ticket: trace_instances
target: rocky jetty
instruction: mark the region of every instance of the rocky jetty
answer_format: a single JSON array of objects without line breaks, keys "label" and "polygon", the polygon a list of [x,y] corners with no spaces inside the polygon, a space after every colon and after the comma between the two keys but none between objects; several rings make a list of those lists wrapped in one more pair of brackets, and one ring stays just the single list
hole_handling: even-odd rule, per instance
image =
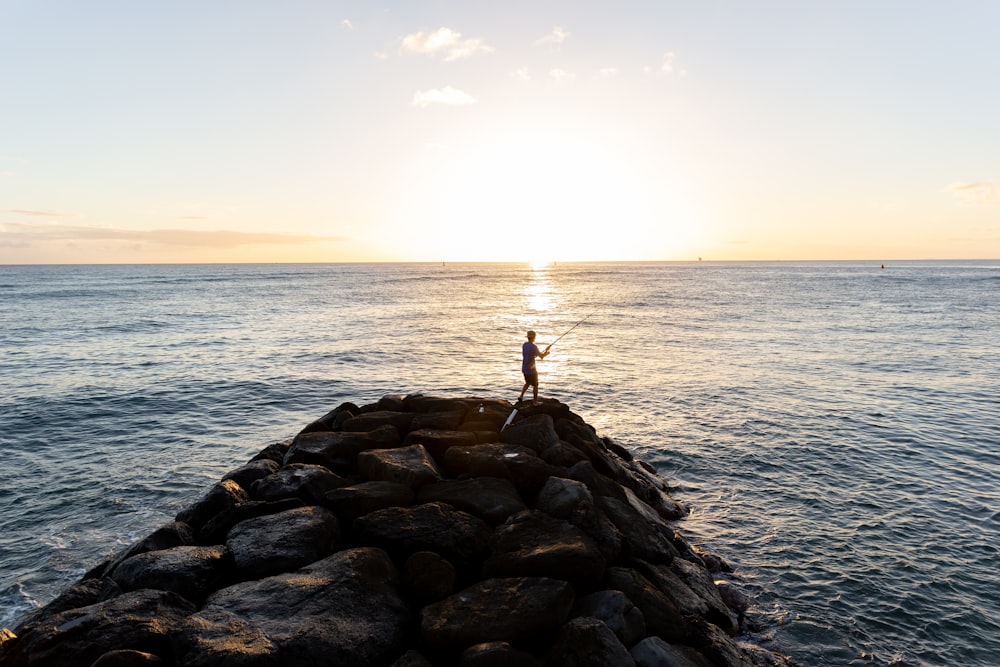
[{"label": "rocky jetty", "polygon": [[595,430],[558,400],[519,406],[513,422],[503,428],[515,406],[503,400],[450,398],[388,396],[363,408],[347,402],[308,426],[292,440],[268,446],[245,465],[231,472],[173,521],[97,567],[13,631],[0,631],[0,666],[130,667],[144,665],[195,667],[318,666],[553,666],[728,667],[788,664],[785,658],[736,640],[747,602],[733,586],[716,581],[724,562],[689,545],[672,525],[686,513],[653,469]]}]

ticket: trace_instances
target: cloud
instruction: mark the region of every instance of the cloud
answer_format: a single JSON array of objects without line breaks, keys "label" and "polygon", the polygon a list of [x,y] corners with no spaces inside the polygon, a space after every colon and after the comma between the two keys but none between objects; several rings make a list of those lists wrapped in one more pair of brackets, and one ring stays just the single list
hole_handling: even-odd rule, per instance
[{"label": "cloud", "polygon": [[520,68],[512,72],[511,71],[511,76],[519,80],[524,81],[529,81],[531,78],[528,68]]},{"label": "cloud", "polygon": [[33,225],[18,223],[0,224],[0,244],[9,247],[20,247],[26,244],[40,242],[129,241],[174,246],[213,248],[222,249],[248,245],[270,244],[297,245],[321,242],[340,242],[349,240],[345,237],[334,237],[278,233],[257,233],[220,230],[206,231],[175,229],[141,230],[128,230],[111,228],[65,225]]},{"label": "cloud", "polygon": [[468,94],[451,86],[447,86],[442,89],[433,89],[425,91],[419,90],[416,92],[412,101],[412,106],[425,107],[433,104],[454,105],[469,105],[475,103],[475,98]]},{"label": "cloud", "polygon": [[678,69],[676,65],[676,55],[673,51],[664,53],[660,66],[656,68],[647,66],[643,69],[647,73],[652,73],[657,72],[668,75],[676,74],[682,77],[687,75],[686,69]]},{"label": "cloud", "polygon": [[598,70],[597,75],[600,77],[611,77],[616,76],[619,72],[618,68],[612,67],[606,67]]},{"label": "cloud", "polygon": [[983,181],[967,183],[954,183],[947,186],[945,191],[950,193],[957,198],[962,205],[973,205],[987,203],[1000,200],[1000,185],[991,180],[989,181]]},{"label": "cloud", "polygon": [[575,74],[571,72],[558,68],[550,70],[549,74],[552,78],[558,82],[571,81],[575,78]]},{"label": "cloud", "polygon": [[485,44],[479,39],[463,39],[461,34],[446,27],[442,27],[432,33],[426,34],[422,32],[413,33],[404,37],[401,42],[401,48],[409,52],[434,56],[441,55],[446,62],[481,54],[490,53],[494,51],[493,47]]},{"label": "cloud", "polygon": [[354,31],[355,27],[352,22],[348,19],[344,19],[341,21],[341,25],[347,29],[349,31]]},{"label": "cloud", "polygon": [[51,211],[23,209],[7,209],[8,212],[22,215],[40,217],[71,217],[75,214],[67,212]]},{"label": "cloud", "polygon": [[566,41],[570,35],[570,33],[559,26],[555,26],[550,33],[538,39],[534,43],[537,45],[560,45]]}]

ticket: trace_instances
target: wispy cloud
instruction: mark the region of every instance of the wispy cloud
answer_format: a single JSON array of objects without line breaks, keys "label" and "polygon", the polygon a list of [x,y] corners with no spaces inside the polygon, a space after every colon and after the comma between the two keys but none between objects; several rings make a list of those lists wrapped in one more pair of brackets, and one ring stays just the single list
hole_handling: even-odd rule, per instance
[{"label": "wispy cloud", "polygon": [[345,18],[340,23],[343,27],[349,31],[354,31],[355,27],[350,20]]},{"label": "wispy cloud", "polygon": [[34,225],[19,223],[0,224],[0,243],[8,247],[22,247],[26,244],[57,241],[72,242],[97,241],[124,241],[176,246],[212,248],[220,249],[263,244],[296,245],[323,242],[340,242],[349,240],[345,237],[336,237],[278,233],[257,233],[220,230],[210,231],[175,229],[141,230],[128,230],[112,228],[66,225]]},{"label": "wispy cloud", "polygon": [[444,61],[451,61],[481,54],[491,53],[495,50],[480,39],[468,38],[463,38],[460,33],[445,27],[430,33],[419,32],[406,35],[401,42],[401,48],[407,52],[436,56],[443,56]]},{"label": "wispy cloud", "polygon": [[598,70],[597,75],[603,78],[612,77],[618,75],[619,71],[616,67],[606,67]]},{"label": "wispy cloud", "polygon": [[987,203],[1000,200],[1000,186],[993,180],[967,183],[954,183],[947,186],[945,191],[950,193],[957,198],[962,205],[971,205]]},{"label": "wispy cloud", "polygon": [[571,34],[560,26],[555,26],[550,33],[538,39],[534,43],[537,45],[562,45],[569,37]]},{"label": "wispy cloud", "polygon": [[575,80],[575,74],[566,70],[559,68],[555,68],[550,70],[549,74],[551,78],[558,82],[563,82]]},{"label": "wispy cloud", "polygon": [[67,212],[25,209],[7,209],[7,212],[28,216],[39,217],[71,217],[75,214]]},{"label": "wispy cloud", "polygon": [[512,77],[522,81],[527,81],[532,80],[528,68],[520,68],[510,73]]},{"label": "wispy cloud", "polygon": [[682,68],[678,68],[676,62],[677,58],[676,53],[671,51],[663,54],[661,64],[657,67],[652,67],[648,66],[643,69],[647,73],[659,73],[669,75],[675,74],[682,77],[687,76],[687,70]]},{"label": "wispy cloud", "polygon": [[442,89],[431,89],[426,91],[418,90],[415,94],[411,104],[413,106],[424,107],[435,104],[448,105],[469,105],[475,103],[475,98],[467,93],[451,86],[447,86]]}]

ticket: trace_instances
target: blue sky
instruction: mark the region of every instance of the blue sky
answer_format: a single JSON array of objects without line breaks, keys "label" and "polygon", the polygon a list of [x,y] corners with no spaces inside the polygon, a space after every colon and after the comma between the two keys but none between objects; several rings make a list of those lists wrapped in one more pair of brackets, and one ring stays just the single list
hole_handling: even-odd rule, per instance
[{"label": "blue sky", "polygon": [[0,10],[0,263],[62,262],[674,259],[822,259],[1000,258],[1000,53],[1000,2],[683,2],[409,3],[311,2],[66,2],[1,0]]}]

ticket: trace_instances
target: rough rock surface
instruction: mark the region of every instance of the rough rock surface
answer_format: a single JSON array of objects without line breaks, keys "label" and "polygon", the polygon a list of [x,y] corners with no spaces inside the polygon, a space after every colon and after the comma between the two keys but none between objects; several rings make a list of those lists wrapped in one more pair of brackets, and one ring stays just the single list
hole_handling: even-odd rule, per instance
[{"label": "rough rock surface", "polygon": [[595,665],[709,667],[790,664],[784,657],[736,640],[752,602],[739,590],[738,577],[722,559],[683,540],[674,523],[685,513],[654,470],[609,438],[603,438],[567,406],[552,400],[520,405],[511,426],[501,429],[515,406],[503,400],[392,395],[366,406],[344,403],[306,426],[295,438],[268,446],[234,469],[170,523],[95,567],[48,605],[31,614],[14,630],[0,629],[0,666],[71,666],[259,667],[332,664],[387,667]]}]

